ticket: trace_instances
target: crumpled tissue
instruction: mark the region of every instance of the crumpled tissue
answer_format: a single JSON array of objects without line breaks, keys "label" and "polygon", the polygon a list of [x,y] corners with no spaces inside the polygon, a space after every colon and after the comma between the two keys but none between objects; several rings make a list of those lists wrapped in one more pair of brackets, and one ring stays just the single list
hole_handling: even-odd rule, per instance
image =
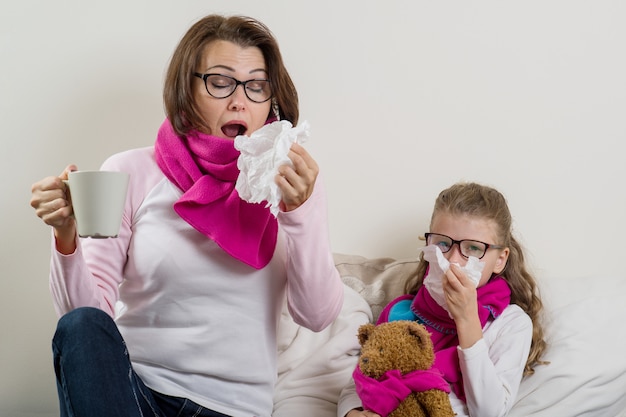
[{"label": "crumpled tissue", "polygon": [[283,120],[265,125],[250,136],[240,135],[235,138],[234,143],[235,148],[241,152],[237,162],[240,172],[235,186],[240,198],[251,203],[260,203],[267,200],[266,207],[270,207],[271,213],[276,217],[279,211],[279,205],[283,195],[275,182],[275,178],[278,173],[278,167],[285,164],[294,166],[288,155],[289,150],[294,141],[301,144],[307,141],[310,135],[308,122],[304,121],[295,128],[289,121]]},{"label": "crumpled tissue", "polygon": [[[424,284],[432,297],[440,306],[448,311],[447,304],[444,293],[442,280],[443,276],[448,270],[450,266],[450,262],[445,258],[440,248],[436,245],[429,245],[423,248],[424,259],[429,262],[429,269],[428,274],[424,280]],[[461,267],[471,281],[477,286],[480,280],[482,273],[485,264],[475,257],[470,256],[465,266]]]}]

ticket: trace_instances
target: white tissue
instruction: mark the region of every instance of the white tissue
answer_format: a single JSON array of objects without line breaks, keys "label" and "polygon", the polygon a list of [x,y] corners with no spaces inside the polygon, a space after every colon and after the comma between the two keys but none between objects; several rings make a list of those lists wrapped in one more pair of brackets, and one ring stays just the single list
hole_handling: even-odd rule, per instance
[{"label": "white tissue", "polygon": [[235,148],[241,152],[237,162],[240,173],[237,179],[236,189],[241,199],[251,203],[259,203],[267,200],[266,207],[270,207],[271,213],[276,217],[279,210],[279,204],[282,198],[282,194],[275,181],[279,166],[286,164],[294,167],[288,156],[289,149],[294,142],[303,143],[309,138],[309,124],[305,120],[295,128],[288,120],[274,122],[266,125],[253,133],[250,137],[242,135],[236,137],[234,143]]},{"label": "white tissue", "polygon": [[[424,280],[424,284],[432,297],[439,305],[448,311],[444,293],[442,280],[443,276],[450,266],[450,262],[444,257],[440,249],[437,245],[430,245],[423,248],[424,259],[429,262],[429,271]],[[485,263],[480,262],[478,258],[470,256],[465,266],[461,267],[469,279],[477,286],[480,280]]]}]

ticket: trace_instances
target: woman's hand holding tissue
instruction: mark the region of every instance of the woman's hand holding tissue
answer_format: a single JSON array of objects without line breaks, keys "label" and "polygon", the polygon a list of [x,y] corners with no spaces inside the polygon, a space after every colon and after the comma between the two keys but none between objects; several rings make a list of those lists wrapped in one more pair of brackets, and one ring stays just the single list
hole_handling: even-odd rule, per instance
[{"label": "woman's hand holding tissue", "polygon": [[277,216],[279,210],[285,211],[291,211],[299,207],[311,196],[319,171],[318,165],[306,150],[300,145],[309,138],[309,124],[305,121],[295,127],[288,121],[284,120],[270,123],[253,133],[250,137],[244,135],[236,136],[234,144],[236,149],[241,152],[238,161],[240,172],[236,185],[239,195],[243,200],[253,203],[260,203],[265,202],[273,215]]},{"label": "woman's hand holding tissue", "polygon": [[442,277],[443,286],[449,313],[456,323],[459,341],[460,348],[468,348],[474,345],[483,335],[478,313],[476,285],[466,274],[459,265],[451,264],[449,268]]},{"label": "woman's hand holding tissue", "polygon": [[304,147],[297,143],[293,143],[288,154],[289,157],[293,164],[293,167],[287,164],[281,165],[278,169],[278,174],[276,177],[276,183],[282,193],[281,210],[286,212],[294,210],[304,203],[312,194],[317,176],[319,172],[319,168],[316,162],[306,150]]}]

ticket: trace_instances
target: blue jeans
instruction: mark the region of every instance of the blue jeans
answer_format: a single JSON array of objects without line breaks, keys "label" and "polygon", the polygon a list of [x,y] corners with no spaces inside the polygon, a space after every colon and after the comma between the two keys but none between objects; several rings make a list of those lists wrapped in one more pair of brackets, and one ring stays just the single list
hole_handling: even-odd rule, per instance
[{"label": "blue jeans", "polygon": [[108,314],[96,308],[82,307],[69,312],[60,319],[52,343],[61,417],[228,417],[222,414],[205,408],[187,399],[165,395],[152,390],[144,385],[140,377],[134,372],[125,343],[115,323]]}]

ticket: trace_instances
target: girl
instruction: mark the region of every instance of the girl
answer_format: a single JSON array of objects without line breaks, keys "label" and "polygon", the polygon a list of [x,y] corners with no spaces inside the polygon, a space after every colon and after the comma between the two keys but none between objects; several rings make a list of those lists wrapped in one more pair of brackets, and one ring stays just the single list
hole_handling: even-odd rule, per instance
[{"label": "girl", "polygon": [[[533,366],[541,363],[540,358],[546,347],[539,319],[542,307],[535,280],[526,268],[522,248],[512,235],[512,219],[505,198],[495,189],[474,183],[458,183],[441,192],[436,201],[430,224],[430,232],[426,233],[427,253],[439,253],[441,262],[430,265],[422,254],[417,274],[406,283],[404,295],[392,301],[381,313],[377,323],[403,319],[416,320],[426,326],[431,335],[436,353],[435,364],[451,387],[450,399],[457,416],[505,416],[512,407],[523,375],[533,374]],[[345,389],[340,402],[338,415],[349,417],[374,417],[379,415],[362,407],[354,389]],[[478,262],[482,264],[482,271],[467,269]],[[476,274],[477,284],[469,277]],[[435,272],[448,270],[435,277]],[[432,261],[438,258],[427,256]]]}]

